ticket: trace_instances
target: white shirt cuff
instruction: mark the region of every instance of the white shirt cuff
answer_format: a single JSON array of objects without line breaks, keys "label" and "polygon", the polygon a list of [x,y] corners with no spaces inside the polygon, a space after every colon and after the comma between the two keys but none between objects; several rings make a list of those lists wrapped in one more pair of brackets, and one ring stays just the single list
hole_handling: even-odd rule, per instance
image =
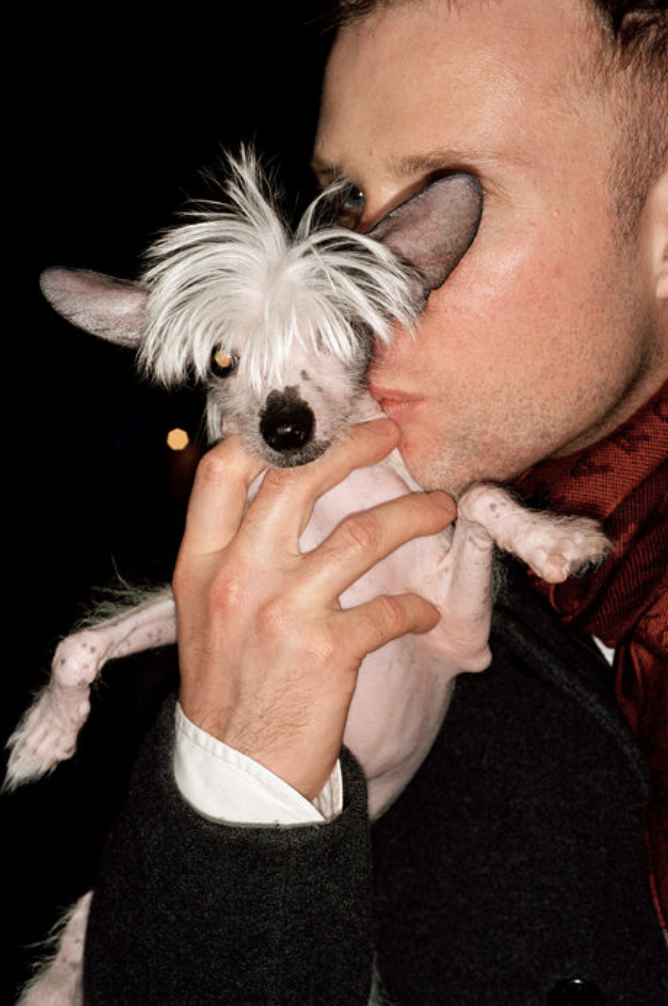
[{"label": "white shirt cuff", "polygon": [[176,734],[174,756],[174,769],[177,785],[184,799],[203,816],[220,823],[256,825],[296,825],[326,822],[339,815],[342,809],[342,778],[338,761],[323,791],[311,802],[271,771],[202,730],[190,721],[177,702],[176,707]]}]

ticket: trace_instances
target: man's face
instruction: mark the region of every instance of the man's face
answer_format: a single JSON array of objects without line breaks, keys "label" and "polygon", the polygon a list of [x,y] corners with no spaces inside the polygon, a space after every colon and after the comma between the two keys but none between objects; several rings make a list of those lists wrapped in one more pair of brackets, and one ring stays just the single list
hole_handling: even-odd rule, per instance
[{"label": "man's face", "polygon": [[461,169],[477,175],[484,189],[484,213],[476,240],[444,286],[432,294],[415,339],[401,331],[390,348],[378,349],[370,373],[372,390],[402,429],[402,452],[410,470],[426,488],[443,487],[454,493],[479,478],[508,479],[547,455],[573,451],[605,435],[634,411],[657,386],[659,344],[655,311],[640,238],[623,247],[615,238],[609,207],[610,156],[615,140],[614,107],[578,71],[594,43],[588,13],[570,0],[470,0],[450,10],[446,3],[426,2],[383,13],[339,33],[328,67],[315,163],[324,180],[333,173],[344,175],[355,187],[349,210],[359,212],[358,229],[365,230],[445,169]]}]

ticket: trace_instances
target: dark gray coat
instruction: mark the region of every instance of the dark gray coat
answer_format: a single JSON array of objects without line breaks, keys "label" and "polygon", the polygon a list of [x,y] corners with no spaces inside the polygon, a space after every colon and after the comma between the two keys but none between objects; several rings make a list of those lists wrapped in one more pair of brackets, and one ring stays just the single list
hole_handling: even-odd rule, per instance
[{"label": "dark gray coat", "polygon": [[645,773],[642,760],[611,699],[611,671],[592,645],[564,629],[529,588],[515,583],[497,607],[493,637],[494,664],[487,673],[460,677],[450,711],[433,751],[404,795],[370,833],[363,778],[352,758],[344,752],[345,809],[332,824],[291,828],[222,827],[198,816],[178,795],[171,770],[172,706],[166,707],[138,760],[127,805],[110,839],[91,913],[85,967],[86,1006],[366,1006],[375,947],[389,1000],[399,1006],[598,1006],[664,1006],[668,1001],[668,956],[649,896],[643,835]]}]

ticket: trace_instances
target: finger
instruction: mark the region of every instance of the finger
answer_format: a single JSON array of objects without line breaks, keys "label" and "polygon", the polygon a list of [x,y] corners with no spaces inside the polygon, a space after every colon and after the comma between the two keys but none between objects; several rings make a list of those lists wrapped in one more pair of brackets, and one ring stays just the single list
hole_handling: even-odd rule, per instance
[{"label": "finger", "polygon": [[259,458],[244,451],[237,436],[230,436],[206,453],[199,463],[189,503],[182,546],[182,553],[208,554],[219,550],[225,546],[237,532],[246,504],[248,489],[252,481],[262,470],[263,465]]},{"label": "finger", "polygon": [[302,557],[310,569],[305,585],[310,597],[328,604],[377,563],[403,544],[415,538],[437,534],[450,524],[456,515],[456,508],[452,499],[445,493],[438,491],[431,493],[411,493],[347,517],[318,548]]},{"label": "finger", "polygon": [[344,479],[355,469],[374,465],[386,457],[399,442],[399,427],[389,419],[378,419],[352,427],[345,439],[335,442],[324,456],[299,468],[270,469],[264,479],[261,489],[249,507],[244,525],[251,529],[256,540],[260,525],[265,535],[265,548],[284,547],[285,539],[288,535],[296,550],[296,544],[311,517],[315,501]]},{"label": "finger", "polygon": [[341,636],[355,660],[360,662],[368,654],[391,641],[409,633],[423,634],[437,626],[440,616],[435,607],[419,595],[409,594],[399,595],[382,595],[364,604],[340,613],[340,617],[345,626]]}]

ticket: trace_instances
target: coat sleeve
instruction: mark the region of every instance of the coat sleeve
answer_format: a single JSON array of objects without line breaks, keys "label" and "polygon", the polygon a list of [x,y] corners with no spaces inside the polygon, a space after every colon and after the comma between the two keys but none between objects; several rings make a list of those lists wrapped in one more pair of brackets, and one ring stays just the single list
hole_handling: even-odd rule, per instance
[{"label": "coat sleeve", "polygon": [[298,827],[243,827],[220,825],[198,815],[178,794],[172,768],[174,706],[171,702],[164,707],[137,760],[127,803],[109,840],[96,887],[88,925],[84,971],[84,1006],[238,1006],[289,1006],[299,1004],[366,1006],[369,997],[373,952],[370,847],[365,784],[361,771],[349,753],[343,751],[344,809],[338,818],[327,824]]}]

